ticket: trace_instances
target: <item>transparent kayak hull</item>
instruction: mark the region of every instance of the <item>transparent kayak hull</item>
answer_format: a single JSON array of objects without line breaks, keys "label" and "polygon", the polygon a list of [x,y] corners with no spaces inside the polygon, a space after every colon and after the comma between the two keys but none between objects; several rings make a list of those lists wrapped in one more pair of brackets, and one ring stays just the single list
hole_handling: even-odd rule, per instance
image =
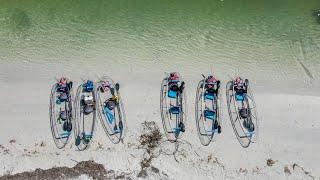
[{"label": "transparent kayak hull", "polygon": [[85,87],[86,87],[86,82],[84,82],[78,87],[74,103],[75,113],[75,126],[74,130],[75,138],[75,143],[77,147],[80,151],[87,149],[91,143],[93,138],[95,129],[96,121],[96,86],[93,82],[93,86],[91,91],[87,91]]},{"label": "transparent kayak hull", "polygon": [[[119,88],[119,84],[114,83],[114,81],[109,77],[106,76],[99,79],[97,83],[97,105],[98,115],[103,128],[105,132],[111,141],[112,143],[116,144],[123,140],[126,134],[127,128],[126,118],[125,113],[124,107],[120,93]],[[108,86],[105,85],[108,84]]]},{"label": "transparent kayak hull", "polygon": [[[50,119],[50,123],[52,135],[55,145],[60,149],[64,148],[70,141],[72,134],[72,128],[74,121],[73,116],[74,118],[73,106],[72,102],[73,98],[73,92],[72,88],[65,92],[61,92],[58,89],[58,85],[56,82],[52,87],[51,91],[50,100],[49,113]],[[64,96],[63,100],[59,97],[61,97],[63,93],[65,93]]]},{"label": "transparent kayak hull", "polygon": [[222,108],[221,99],[221,93],[208,93],[205,89],[205,79],[201,79],[203,80],[200,80],[197,87],[195,105],[195,115],[197,130],[200,141],[202,145],[206,146],[208,145],[215,139],[219,132],[219,128],[221,128],[221,106]]},{"label": "transparent kayak hull", "polygon": [[[164,130],[168,140],[171,141],[175,141],[182,137],[184,130],[186,118],[186,105],[185,90],[184,88],[182,92],[178,91],[174,92],[169,90],[169,82],[168,77],[165,77],[162,82],[161,84],[160,97],[160,105],[161,117]],[[185,83],[179,74],[180,80],[179,78],[179,83]]]},{"label": "transparent kayak hull", "polygon": [[[242,147],[246,148],[252,143],[257,142],[258,138],[259,128],[259,122],[257,113],[256,106],[251,89],[248,82],[247,87],[247,93],[242,97],[237,95],[234,89],[233,81],[229,81],[226,86],[226,96],[227,100],[228,112],[233,129],[236,136],[238,140]],[[239,113],[244,106],[247,112],[245,117]]]}]

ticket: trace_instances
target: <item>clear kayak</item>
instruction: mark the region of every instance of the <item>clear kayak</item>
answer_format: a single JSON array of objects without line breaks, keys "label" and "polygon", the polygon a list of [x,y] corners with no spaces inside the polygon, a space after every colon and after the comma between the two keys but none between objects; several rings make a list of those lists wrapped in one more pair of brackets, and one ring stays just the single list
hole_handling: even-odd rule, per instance
[{"label": "clear kayak", "polygon": [[232,80],[227,83],[226,88],[226,92],[228,111],[232,127],[237,138],[242,147],[247,147],[253,142],[257,142],[258,138],[259,127],[256,106],[251,89],[249,84],[249,80],[245,79],[246,88],[246,92],[237,92],[235,89],[235,82]]},{"label": "clear kayak", "polygon": [[120,84],[116,83],[109,77],[106,76],[99,79],[97,83],[97,102],[98,114],[103,128],[105,132],[109,138],[115,145],[124,139],[127,128],[126,123],[126,118],[123,104],[119,89],[120,89]]},{"label": "clear kayak", "polygon": [[71,138],[72,133],[73,117],[73,103],[72,105],[73,95],[72,82],[65,79],[66,83],[62,84],[58,82],[53,85],[51,90],[50,101],[49,111],[51,131],[52,133],[53,139],[56,145],[59,149],[64,148],[69,142]]},{"label": "clear kayak", "polygon": [[80,150],[84,150],[88,148],[92,140],[94,134],[96,121],[96,86],[94,82],[90,80],[86,80],[78,87],[75,100],[74,102],[75,114],[75,126],[74,131],[76,140],[75,141],[76,146]]},{"label": "clear kayak", "polygon": [[185,131],[186,109],[186,102],[184,86],[184,82],[179,73],[175,73],[177,78],[170,78],[171,72],[169,76],[168,74],[163,80],[161,85],[160,96],[160,105],[161,117],[165,133],[169,141],[175,141],[182,136],[181,135]]},{"label": "clear kayak", "polygon": [[196,94],[195,109],[195,113],[196,123],[198,134],[201,144],[205,146],[209,145],[217,134],[221,133],[221,108],[222,106],[221,93],[219,93],[220,81],[208,82],[208,77],[214,77],[210,76],[207,77],[203,76],[203,79],[199,81],[197,88]]}]

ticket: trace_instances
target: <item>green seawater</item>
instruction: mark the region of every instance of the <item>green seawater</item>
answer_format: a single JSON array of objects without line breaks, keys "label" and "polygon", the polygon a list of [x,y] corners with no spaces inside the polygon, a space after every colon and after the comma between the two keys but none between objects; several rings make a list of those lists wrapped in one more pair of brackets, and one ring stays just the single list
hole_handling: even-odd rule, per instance
[{"label": "green seawater", "polygon": [[161,70],[182,65],[187,69],[201,73],[201,68],[207,71],[211,68],[242,72],[253,75],[257,72],[266,79],[295,80],[302,78],[309,81],[319,81],[320,59],[320,28],[319,19],[315,13],[320,7],[320,0],[314,0],[211,0],[95,0],[0,0],[0,65],[21,62],[38,64],[43,63],[70,63],[77,64],[86,63],[93,66],[100,63],[109,64],[130,64],[136,67],[140,65],[144,68],[164,67]]}]

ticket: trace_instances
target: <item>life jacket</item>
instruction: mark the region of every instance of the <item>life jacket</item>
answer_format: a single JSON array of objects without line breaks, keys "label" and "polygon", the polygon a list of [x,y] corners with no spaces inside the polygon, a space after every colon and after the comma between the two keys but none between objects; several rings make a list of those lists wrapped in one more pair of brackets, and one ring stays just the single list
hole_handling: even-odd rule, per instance
[{"label": "life jacket", "polygon": [[245,83],[243,79],[237,79],[235,82],[234,91],[235,89],[236,93],[243,94],[241,93],[245,93],[247,92],[247,88]]},{"label": "life jacket", "polygon": [[218,85],[218,81],[215,77],[211,76],[211,77],[206,79],[205,86],[207,92],[210,93],[217,93],[218,87],[219,89]]},{"label": "life jacket", "polygon": [[57,87],[57,91],[60,92],[64,93],[68,91],[68,89],[67,84],[62,84],[58,83]]},{"label": "life jacket", "polygon": [[101,92],[107,92],[108,91],[110,87],[110,83],[108,81],[104,81],[103,83],[102,81],[100,88]]}]

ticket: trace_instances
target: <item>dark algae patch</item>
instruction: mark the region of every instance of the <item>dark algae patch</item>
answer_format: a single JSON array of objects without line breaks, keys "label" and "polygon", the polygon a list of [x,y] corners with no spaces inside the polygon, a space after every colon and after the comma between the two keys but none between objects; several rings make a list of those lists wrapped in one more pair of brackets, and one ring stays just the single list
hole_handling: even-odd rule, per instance
[{"label": "dark algae patch", "polygon": [[67,167],[55,167],[45,170],[41,169],[37,169],[34,171],[18,173],[13,175],[7,175],[0,177],[0,180],[30,180],[37,179],[50,180],[61,179],[76,178],[84,174],[88,175],[94,179],[112,179],[102,164],[99,164],[93,161],[83,161],[81,162],[80,162],[75,166],[71,168]]}]

